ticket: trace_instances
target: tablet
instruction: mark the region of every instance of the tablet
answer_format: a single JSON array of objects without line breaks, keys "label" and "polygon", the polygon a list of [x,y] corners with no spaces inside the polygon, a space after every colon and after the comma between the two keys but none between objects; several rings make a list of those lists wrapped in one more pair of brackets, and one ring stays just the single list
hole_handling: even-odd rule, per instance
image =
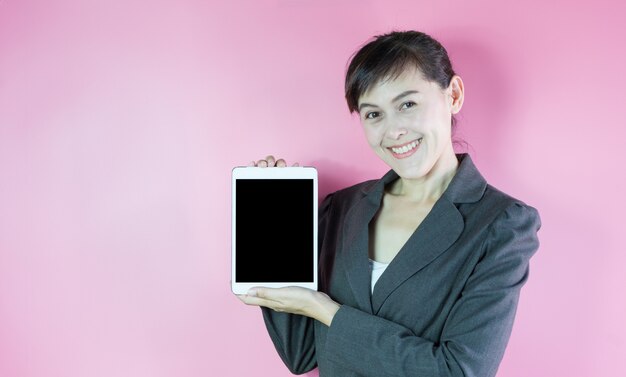
[{"label": "tablet", "polygon": [[232,251],[232,266],[231,283],[233,294],[245,294],[251,287],[260,286],[275,288],[289,286],[298,286],[318,290],[317,273],[318,177],[316,168],[310,167],[235,167],[232,171]]}]

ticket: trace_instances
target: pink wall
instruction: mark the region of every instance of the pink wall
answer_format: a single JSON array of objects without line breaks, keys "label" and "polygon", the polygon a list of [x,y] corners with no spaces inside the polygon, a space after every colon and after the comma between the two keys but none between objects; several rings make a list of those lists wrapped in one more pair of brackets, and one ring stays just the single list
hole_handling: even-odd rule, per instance
[{"label": "pink wall", "polygon": [[356,119],[348,115],[342,94],[342,77],[348,57],[367,37],[396,28],[415,28],[430,33],[446,45],[466,86],[466,102],[459,118],[459,135],[468,142],[476,163],[493,184],[537,207],[542,215],[541,248],[532,262],[530,279],[523,292],[515,329],[498,376],[625,376],[626,347],[626,255],[618,237],[624,236],[624,114],[625,98],[624,7],[620,1],[410,1],[314,0],[159,1],[0,0],[0,376],[15,377],[151,376],[289,376],[270,343],[257,308],[245,307],[230,293],[229,188],[230,168],[270,153],[320,169],[322,193],[368,178],[377,178],[387,169],[368,148]]}]

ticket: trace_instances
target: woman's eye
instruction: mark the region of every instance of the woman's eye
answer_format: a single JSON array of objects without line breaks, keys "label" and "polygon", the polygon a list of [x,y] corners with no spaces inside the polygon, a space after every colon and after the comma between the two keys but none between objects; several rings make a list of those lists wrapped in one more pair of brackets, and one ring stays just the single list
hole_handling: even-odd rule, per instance
[{"label": "woman's eye", "polygon": [[376,118],[380,116],[379,112],[378,112],[372,111],[374,112],[369,112],[365,114],[365,118],[368,119],[372,119]]},{"label": "woman's eye", "polygon": [[416,105],[414,102],[410,101],[409,102],[405,102],[402,104],[400,109],[403,110],[401,109],[406,109],[412,107]]}]

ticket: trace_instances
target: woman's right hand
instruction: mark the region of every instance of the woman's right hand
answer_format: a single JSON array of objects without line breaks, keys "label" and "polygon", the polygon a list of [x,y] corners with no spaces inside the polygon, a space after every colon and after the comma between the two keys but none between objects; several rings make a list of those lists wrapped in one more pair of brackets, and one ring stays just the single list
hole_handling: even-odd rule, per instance
[{"label": "woman's right hand", "polygon": [[[283,159],[275,159],[274,156],[270,155],[263,159],[257,161],[253,161],[247,166],[262,167],[286,167],[287,165],[286,161]],[[300,165],[297,163],[295,163],[291,166],[296,167]]]}]

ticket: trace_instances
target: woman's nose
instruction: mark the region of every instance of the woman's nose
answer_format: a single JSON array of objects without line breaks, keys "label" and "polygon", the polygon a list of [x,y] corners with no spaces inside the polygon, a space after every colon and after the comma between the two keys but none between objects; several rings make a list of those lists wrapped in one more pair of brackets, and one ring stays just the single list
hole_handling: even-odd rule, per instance
[{"label": "woman's nose", "polygon": [[396,121],[394,122],[390,122],[387,129],[387,136],[392,139],[400,139],[402,136],[407,134],[408,132],[407,128],[402,124]]}]

